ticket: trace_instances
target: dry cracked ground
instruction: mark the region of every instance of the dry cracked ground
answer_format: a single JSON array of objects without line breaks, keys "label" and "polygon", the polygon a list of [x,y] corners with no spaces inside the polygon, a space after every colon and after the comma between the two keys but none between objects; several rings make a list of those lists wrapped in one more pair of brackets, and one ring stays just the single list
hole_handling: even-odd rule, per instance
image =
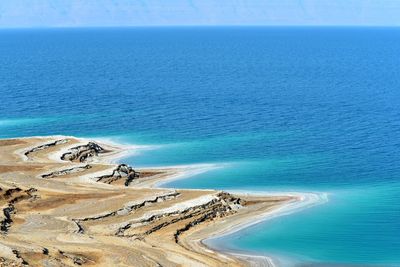
[{"label": "dry cracked ground", "polygon": [[0,266],[77,266],[81,265],[94,266],[241,266],[251,264],[251,260],[213,251],[202,244],[201,240],[249,222],[263,215],[285,203],[293,201],[292,197],[273,197],[239,196],[212,190],[189,190],[152,188],[156,182],[178,174],[183,169],[157,169],[137,170],[125,164],[110,164],[110,159],[118,155],[122,149],[113,146],[70,137],[33,137],[27,138],[0,140],[0,203],[1,207],[0,222]]}]

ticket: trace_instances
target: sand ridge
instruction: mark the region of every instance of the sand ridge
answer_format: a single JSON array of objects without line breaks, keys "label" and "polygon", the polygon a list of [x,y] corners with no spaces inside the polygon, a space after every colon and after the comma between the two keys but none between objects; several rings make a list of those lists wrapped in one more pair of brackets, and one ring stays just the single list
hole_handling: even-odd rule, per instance
[{"label": "sand ridge", "polygon": [[123,148],[116,145],[63,136],[51,136],[0,140],[0,203],[2,211],[0,218],[0,266],[77,266],[81,265],[94,266],[243,266],[251,264],[243,258],[211,250],[203,245],[202,240],[225,232],[233,228],[247,223],[256,217],[269,212],[287,203],[295,201],[293,196],[262,196],[236,195],[214,190],[187,190],[152,187],[158,182],[180,174],[185,170],[177,168],[171,168],[139,170],[124,164],[111,164],[112,160],[126,152]]}]

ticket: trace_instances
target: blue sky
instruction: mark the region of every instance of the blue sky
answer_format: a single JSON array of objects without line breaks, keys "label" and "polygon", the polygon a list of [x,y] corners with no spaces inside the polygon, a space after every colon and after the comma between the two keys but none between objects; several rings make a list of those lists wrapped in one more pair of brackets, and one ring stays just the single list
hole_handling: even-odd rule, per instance
[{"label": "blue sky", "polygon": [[361,25],[400,26],[400,0],[0,0],[0,27],[62,27],[117,26],[175,25]]}]

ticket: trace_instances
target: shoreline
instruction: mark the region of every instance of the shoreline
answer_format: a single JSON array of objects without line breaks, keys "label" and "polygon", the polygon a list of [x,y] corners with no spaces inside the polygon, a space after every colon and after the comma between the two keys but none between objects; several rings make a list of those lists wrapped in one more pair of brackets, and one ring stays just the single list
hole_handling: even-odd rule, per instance
[{"label": "shoreline", "polygon": [[[200,240],[200,244],[206,249],[212,250],[221,253],[230,255],[259,263],[262,266],[269,266],[273,267],[278,266],[275,262],[280,260],[268,255],[263,255],[255,253],[251,255],[251,251],[239,250],[232,250],[225,247],[221,247],[213,242],[215,240],[227,237],[233,234],[237,234],[242,230],[273,219],[279,217],[289,215],[314,206],[323,204],[327,202],[328,198],[326,193],[316,192],[287,192],[283,191],[279,192],[273,191],[269,191],[265,192],[261,191],[230,190],[225,191],[239,195],[255,195],[262,196],[281,195],[290,196],[294,198],[290,203],[283,204],[272,211],[267,212],[256,217],[251,218],[252,220],[246,223],[238,224],[229,229],[226,229],[222,232],[212,236]],[[163,187],[163,185],[174,181],[188,178],[195,175],[207,172],[211,170],[224,167],[214,163],[200,163],[198,164],[176,165],[172,166],[148,167],[156,169],[183,169],[182,172],[168,177],[153,184],[152,187],[157,188],[164,188],[175,189],[170,187]],[[121,157],[117,158],[115,162],[136,154],[135,152],[129,153],[130,150],[142,146],[122,144],[114,141],[110,138],[97,138],[92,139],[101,142],[105,139],[106,143],[128,151]],[[149,149],[156,149],[157,146],[145,145],[142,147],[152,147]],[[187,190],[200,190],[202,189],[191,188]]]},{"label": "shoreline", "polygon": [[[292,214],[314,206],[326,203],[328,200],[326,193],[316,193],[306,192],[302,193],[296,192],[273,192],[264,192],[266,193],[252,191],[248,192],[244,191],[239,191],[242,193],[252,195],[256,194],[259,195],[278,195],[287,194],[297,198],[292,201],[278,207],[274,210],[256,217],[253,217],[253,221],[243,224],[237,225],[231,229],[228,229],[224,232],[211,237],[206,238],[201,241],[203,245],[210,249],[218,251],[222,253],[230,254],[236,256],[254,260],[263,263],[259,266],[269,266],[273,267],[282,265],[275,263],[277,262],[281,262],[281,258],[276,256],[259,254],[258,253],[239,249],[231,249],[221,246],[218,241],[235,234],[240,235],[241,230],[263,223],[278,217],[291,215]],[[236,191],[228,191],[232,193]]]},{"label": "shoreline", "polygon": [[[326,203],[328,200],[326,193],[314,192],[280,192],[270,191],[266,192],[258,191],[234,190],[226,190],[227,192],[239,195],[256,195],[260,196],[283,195],[293,197],[293,200],[276,208],[275,210],[264,213],[256,217],[252,217],[250,222],[234,225],[232,228],[223,230],[223,231],[212,236],[203,238],[199,243],[205,249],[214,251],[219,253],[226,254],[252,262],[256,265],[274,267],[279,266],[275,262],[280,260],[268,255],[263,255],[255,253],[251,255],[251,251],[239,250],[232,250],[214,243],[214,240],[227,237],[233,234],[237,234],[242,230],[273,219],[279,217],[289,215],[314,206]],[[183,169],[182,172],[168,177],[153,184],[152,187],[157,188],[163,188],[176,189],[169,187],[163,187],[163,185],[178,180],[185,179],[198,174],[204,173],[217,168],[222,168],[221,165],[213,163],[201,163],[197,164],[177,165],[172,166],[148,167],[156,169]],[[114,141],[110,138],[94,138],[94,140],[101,142],[106,141],[105,143],[127,150],[122,157],[115,158],[115,162],[136,154],[135,152],[128,152],[131,150],[141,146],[135,145],[128,145],[119,143]],[[157,146],[147,145],[142,146],[147,147],[155,150]],[[203,190],[201,189],[191,188],[187,190]]]},{"label": "shoreline", "polygon": [[[213,247],[208,244],[209,240],[222,237],[239,231],[242,229],[275,217],[284,215],[285,207],[292,206],[300,200],[299,196],[279,194],[275,196],[246,193],[232,193],[240,198],[252,200],[248,203],[256,203],[253,209],[253,204],[249,206],[242,204],[238,212],[230,212],[224,216],[227,220],[222,221],[214,219],[204,224],[212,224],[213,227],[195,227],[182,237],[180,242],[181,246],[193,251],[203,251],[199,254],[205,254],[208,256],[201,256],[196,260],[207,261],[214,266],[214,260],[221,261],[226,263],[231,261],[236,258],[236,264],[242,264],[246,265],[251,261],[262,262],[264,265],[267,261],[270,266],[274,266],[273,260],[268,257],[255,255],[240,254]],[[152,146],[128,146],[114,142],[108,142],[103,139],[79,138],[58,135],[54,136],[29,137],[6,139],[0,139],[0,141],[9,142],[21,140],[28,143],[32,141],[34,145],[29,146],[25,146],[15,154],[22,156],[21,152],[25,151],[29,149],[35,152],[34,159],[44,160],[50,164],[60,163],[65,165],[65,161],[59,159],[61,154],[78,146],[82,146],[86,143],[92,140],[97,143],[106,148],[108,155],[102,155],[98,158],[94,156],[92,165],[98,164],[95,168],[103,168],[105,174],[110,167],[102,166],[105,165],[120,162],[126,157],[133,154],[135,149],[148,148]],[[195,165],[169,166],[153,168],[144,168],[143,173],[150,172],[150,176],[143,178],[143,181],[133,180],[132,187],[142,188],[150,190],[170,190],[182,192],[181,194],[198,194],[202,195],[215,194],[220,191],[211,190],[185,189],[179,189],[162,187],[162,185],[174,179],[182,179],[192,175],[198,172],[204,172],[211,168],[219,167],[214,164],[193,164]],[[37,143],[49,140],[56,140],[60,138],[72,140],[70,144],[63,144],[63,149],[59,149],[56,144],[54,145],[57,149],[46,151],[46,153],[42,153],[44,149],[42,144],[38,149]],[[82,175],[74,174],[67,184],[74,183],[82,183]],[[108,184],[102,185],[96,184],[96,188],[111,190]],[[262,204],[268,199],[275,201],[280,204]],[[94,184],[90,180],[88,184],[78,186],[87,188]],[[74,165],[74,169],[82,168]],[[92,175],[99,173],[91,171]],[[27,163],[31,159],[23,161]],[[188,203],[190,207],[193,202]],[[151,175],[152,171],[156,175]]]}]

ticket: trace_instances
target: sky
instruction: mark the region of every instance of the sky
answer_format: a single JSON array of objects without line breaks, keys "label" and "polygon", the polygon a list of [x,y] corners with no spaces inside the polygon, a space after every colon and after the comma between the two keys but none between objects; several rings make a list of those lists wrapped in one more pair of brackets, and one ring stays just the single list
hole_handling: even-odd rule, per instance
[{"label": "sky", "polygon": [[0,0],[0,27],[93,27],[112,26],[197,25],[314,25],[320,26],[325,25],[388,26],[400,26],[400,0]]}]

